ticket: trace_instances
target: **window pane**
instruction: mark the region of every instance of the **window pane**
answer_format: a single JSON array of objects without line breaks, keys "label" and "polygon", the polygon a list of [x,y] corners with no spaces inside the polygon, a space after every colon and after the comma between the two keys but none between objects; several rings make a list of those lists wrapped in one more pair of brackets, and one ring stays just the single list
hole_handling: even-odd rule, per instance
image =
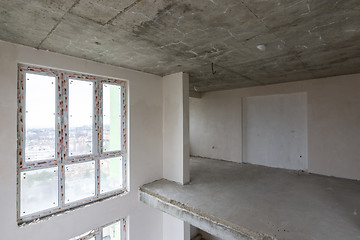
[{"label": "window pane", "polygon": [[103,240],[121,240],[120,226],[120,222],[118,222],[103,228]]},{"label": "window pane", "polygon": [[55,168],[50,168],[31,171],[23,172],[21,173],[20,186],[21,190],[20,197],[20,216],[22,216],[34,213],[40,211],[58,206],[58,171],[57,167],[53,167]]},{"label": "window pane", "polygon": [[122,157],[115,157],[117,158],[112,158],[101,160],[100,161],[100,189],[101,193],[102,193],[122,188]]},{"label": "window pane", "polygon": [[26,140],[25,145],[25,161],[34,161],[48,159],[54,159],[55,155],[55,109],[56,105],[55,98],[55,77],[45,76],[43,75],[26,73],[25,97],[26,101],[25,130],[26,128],[25,137]]},{"label": "window pane", "polygon": [[121,115],[121,87],[117,85],[103,84],[103,147],[104,151],[117,151],[121,150],[121,120],[122,122]]},{"label": "window pane", "polygon": [[71,202],[90,197],[95,195],[95,166],[94,161],[90,161],[92,162],[87,162],[83,163],[67,165],[65,167],[65,203]]},{"label": "window pane", "polygon": [[92,146],[93,106],[93,83],[88,81],[84,81],[74,80],[70,79],[69,86],[69,152],[70,156],[74,155],[78,155],[91,154],[92,150]]}]

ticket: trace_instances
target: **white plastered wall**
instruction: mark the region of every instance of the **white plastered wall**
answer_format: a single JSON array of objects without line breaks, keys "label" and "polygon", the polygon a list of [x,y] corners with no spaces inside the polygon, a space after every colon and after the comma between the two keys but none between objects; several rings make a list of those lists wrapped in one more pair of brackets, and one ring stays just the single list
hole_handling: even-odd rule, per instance
[{"label": "white plastered wall", "polygon": [[163,213],[163,239],[180,240],[190,240],[190,224],[183,221],[177,218],[172,216],[165,213]]},{"label": "white plastered wall", "polygon": [[360,138],[360,74],[340,76],[272,85],[204,93],[200,99],[190,98],[190,155],[206,157],[242,162],[241,138],[242,112],[243,99],[252,96],[267,96],[280,94],[307,93],[307,132],[308,172],[352,179],[360,179],[360,150],[359,146]]},{"label": "white plastered wall", "polygon": [[[157,76],[103,64],[39,50],[0,41],[0,167],[0,225],[1,239],[54,240],[65,240],[120,218],[129,216],[129,235],[131,240],[149,239],[154,240],[160,239],[163,233],[162,224],[162,213],[143,204],[138,199],[138,189],[140,185],[162,178],[163,174],[162,167],[162,78]],[[129,148],[130,170],[130,192],[126,195],[96,203],[40,222],[19,228],[16,219],[16,167],[17,87],[17,63],[25,63],[115,78],[129,80]]]},{"label": "white plastered wall", "polygon": [[243,161],[245,162],[273,167],[298,170],[307,170],[307,112],[306,93],[302,93],[279,94],[273,95],[246,97],[243,101],[243,148]]},{"label": "white plastered wall", "polygon": [[164,178],[183,184],[188,183],[190,179],[189,164],[189,86],[189,78],[187,74],[180,72],[163,77],[163,170]]},{"label": "white plastered wall", "polygon": [[219,92],[214,92],[203,94],[201,98],[190,98],[190,106],[189,110],[190,114],[190,155],[226,160],[236,162],[241,162],[242,156],[242,127],[240,119],[242,118],[241,103],[241,95],[237,94],[237,92],[229,91],[217,91]]}]

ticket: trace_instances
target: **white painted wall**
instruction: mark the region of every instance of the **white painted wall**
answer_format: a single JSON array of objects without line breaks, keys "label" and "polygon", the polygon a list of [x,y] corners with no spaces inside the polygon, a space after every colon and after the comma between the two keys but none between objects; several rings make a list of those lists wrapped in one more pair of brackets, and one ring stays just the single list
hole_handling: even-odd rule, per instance
[{"label": "white painted wall", "polygon": [[201,98],[190,98],[190,152],[192,156],[199,156],[217,159],[221,159],[236,162],[240,162],[242,157],[242,138],[241,121],[238,121],[242,118],[241,101],[241,95],[237,94],[237,92],[226,91],[226,93],[220,91],[203,94]]},{"label": "white painted wall", "polygon": [[[205,93],[201,99],[190,99],[190,145],[191,155],[218,158],[233,161],[241,161],[241,140],[237,140],[241,135],[241,99],[253,96],[262,96],[305,92],[307,96],[307,126],[308,168],[309,172],[352,179],[360,179],[360,96],[359,92],[360,86],[360,74],[350,75],[272,85],[223,91]],[[214,150],[210,147],[214,145],[221,152],[220,156],[215,155]],[[211,118],[221,112],[222,117]],[[212,143],[215,138],[217,143]]]},{"label": "white painted wall", "polygon": [[[159,240],[163,234],[162,221],[162,213],[143,204],[138,201],[138,189],[141,185],[163,177],[162,159],[162,78],[157,76],[66,56],[0,41],[0,167],[0,225],[1,239],[54,240],[65,240],[122,217],[129,216],[130,225],[129,230],[130,240],[140,240],[144,239]],[[118,197],[90,205],[59,216],[55,216],[45,221],[19,228],[16,221],[16,159],[17,73],[17,66],[19,62],[68,70],[129,80],[129,118],[130,144],[129,148],[130,170],[130,192],[125,196]]]},{"label": "white painted wall", "polygon": [[190,240],[190,224],[182,221],[177,218],[174,217],[165,213],[163,213],[163,239],[166,240]]},{"label": "white painted wall", "polygon": [[300,170],[307,170],[307,112],[306,93],[293,93],[289,94],[285,94],[261,96],[256,96],[244,98],[243,111],[243,144],[243,161],[245,162],[273,167]]},{"label": "white painted wall", "polygon": [[189,162],[189,81],[189,76],[181,72],[179,73],[173,74],[163,77],[163,162],[163,168],[164,178],[183,184],[188,183],[190,179]]}]

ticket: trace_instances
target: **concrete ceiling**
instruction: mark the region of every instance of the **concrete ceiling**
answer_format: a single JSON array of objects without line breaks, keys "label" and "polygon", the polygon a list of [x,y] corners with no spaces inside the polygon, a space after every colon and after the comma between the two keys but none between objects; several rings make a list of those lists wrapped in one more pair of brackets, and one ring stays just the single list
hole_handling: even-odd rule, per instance
[{"label": "concrete ceiling", "polygon": [[360,73],[360,7],[359,0],[201,0],[40,0],[0,0],[0,39],[37,48],[155,74],[162,75],[183,71],[190,73],[190,90],[199,92],[261,85],[346,74]]}]

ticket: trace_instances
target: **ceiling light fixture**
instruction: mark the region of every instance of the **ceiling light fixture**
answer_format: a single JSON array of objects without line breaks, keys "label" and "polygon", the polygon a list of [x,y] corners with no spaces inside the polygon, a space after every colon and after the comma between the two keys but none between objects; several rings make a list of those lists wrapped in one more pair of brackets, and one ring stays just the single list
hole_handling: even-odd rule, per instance
[{"label": "ceiling light fixture", "polygon": [[257,44],[257,48],[261,51],[265,51],[266,50],[266,46],[262,44],[258,45]]}]

